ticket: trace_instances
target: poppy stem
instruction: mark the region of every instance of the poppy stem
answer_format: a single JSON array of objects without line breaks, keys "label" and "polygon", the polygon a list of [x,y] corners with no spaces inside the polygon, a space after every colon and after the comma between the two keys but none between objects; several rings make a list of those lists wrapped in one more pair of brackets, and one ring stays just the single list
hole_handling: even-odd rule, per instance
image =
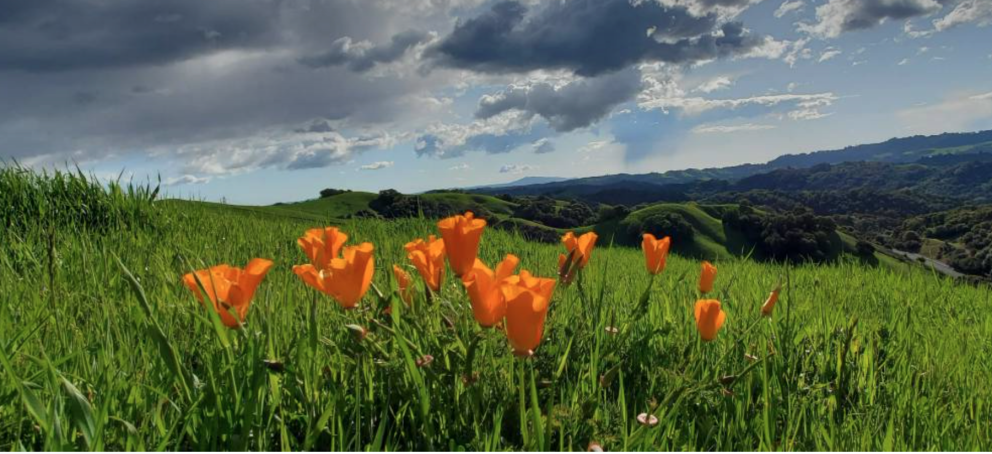
[{"label": "poppy stem", "polygon": [[764,317],[759,317],[751,323],[738,337],[738,338],[730,348],[726,351],[725,351],[716,364],[720,364],[726,359],[729,354],[735,350],[739,345],[743,344],[745,337]]}]

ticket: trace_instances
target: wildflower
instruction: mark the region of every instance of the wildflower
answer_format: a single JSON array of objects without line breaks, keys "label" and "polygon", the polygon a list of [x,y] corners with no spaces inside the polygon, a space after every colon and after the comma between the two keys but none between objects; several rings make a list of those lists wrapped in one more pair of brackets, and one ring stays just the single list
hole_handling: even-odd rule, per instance
[{"label": "wildflower", "polygon": [[637,421],[643,426],[650,427],[654,427],[659,423],[659,419],[655,415],[651,415],[647,413],[642,413],[637,416]]},{"label": "wildflower", "polygon": [[369,333],[367,329],[359,325],[353,324],[348,324],[344,326],[351,332],[353,337],[357,342],[361,342],[363,340],[367,337]]},{"label": "wildflower", "polygon": [[434,361],[434,357],[431,355],[423,355],[423,356],[415,360],[415,363],[418,368],[422,368],[428,366]]},{"label": "wildflower", "polygon": [[485,219],[475,219],[473,212],[467,212],[463,215],[454,216],[441,220],[437,224],[444,242],[449,262],[456,276],[461,277],[472,271],[477,256],[480,239],[486,224]]},{"label": "wildflower", "polygon": [[[199,286],[205,290],[215,310],[219,315],[224,325],[230,328],[237,328],[243,323],[249,310],[252,298],[258,286],[272,266],[274,262],[265,259],[257,258],[250,261],[244,270],[224,264],[184,275],[184,283],[194,294],[201,304],[205,302]],[[237,319],[228,311],[234,307]]]},{"label": "wildflower", "polygon": [[412,300],[412,293],[413,289],[412,282],[412,277],[407,272],[397,265],[393,264],[393,273],[398,285],[401,299],[405,304],[409,305]]},{"label": "wildflower", "polygon": [[[572,265],[580,269],[586,266],[590,258],[598,236],[595,232],[589,232],[577,237],[572,232],[568,232],[562,238],[562,242],[565,246],[568,253],[571,258]],[[559,259],[559,269],[563,268],[567,258],[565,254],[560,254]]]},{"label": "wildflower", "polygon": [[709,293],[713,290],[713,286],[717,273],[717,268],[708,261],[704,261],[702,264],[702,268],[699,283],[699,291],[703,294]]},{"label": "wildflower", "polygon": [[408,253],[408,258],[415,266],[429,288],[434,292],[439,292],[442,284],[444,273],[445,244],[443,240],[431,235],[428,240],[418,239],[405,245],[405,248]]},{"label": "wildflower", "polygon": [[331,260],[338,257],[342,247],[349,237],[346,234],[335,227],[326,227],[307,230],[304,235],[297,240],[297,244],[301,247],[313,266],[319,270],[327,269]]},{"label": "wildflower", "polygon": [[653,235],[649,233],[643,235],[642,246],[646,262],[646,266],[649,272],[655,275],[665,270],[667,259],[671,241],[669,236],[659,240]]},{"label": "wildflower", "polygon": [[293,271],[308,285],[315,289],[332,297],[345,309],[353,309],[369,289],[374,271],[373,244],[365,242],[357,246],[344,247],[342,258],[333,258],[326,268],[320,269],[311,264],[293,266]]},{"label": "wildflower", "polygon": [[778,300],[781,289],[781,284],[778,284],[772,291],[765,302],[761,307],[761,314],[766,317],[770,317]]},{"label": "wildflower", "polygon": [[540,343],[543,332],[543,327],[550,301],[555,285],[555,280],[535,277],[523,269],[519,275],[506,278],[500,285],[500,290],[505,300],[506,306],[506,333],[515,354],[519,356],[529,356]]},{"label": "wildflower", "polygon": [[463,281],[472,304],[473,314],[478,323],[484,327],[493,327],[505,317],[506,304],[500,289],[500,283],[513,274],[514,270],[519,263],[519,258],[509,253],[499,265],[494,273],[482,260],[476,259],[472,270],[463,277]]},{"label": "wildflower", "polygon": [[726,314],[721,308],[721,303],[716,300],[699,300],[695,305],[694,312],[697,327],[700,333],[701,338],[705,341],[711,341],[715,339],[726,318]]}]

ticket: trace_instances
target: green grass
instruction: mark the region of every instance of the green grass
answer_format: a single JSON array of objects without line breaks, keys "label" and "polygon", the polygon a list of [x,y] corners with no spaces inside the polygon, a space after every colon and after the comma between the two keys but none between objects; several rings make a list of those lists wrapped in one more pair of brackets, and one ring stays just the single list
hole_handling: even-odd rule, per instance
[{"label": "green grass", "polygon": [[350,192],[328,197],[300,202],[267,207],[276,210],[286,211],[290,213],[299,212],[318,215],[331,218],[345,218],[364,210],[370,210],[369,203],[377,197],[377,194],[366,192]]},{"label": "green grass", "polygon": [[[640,250],[601,244],[575,285],[557,288],[537,355],[529,360],[514,358],[501,332],[481,329],[473,320],[463,288],[450,276],[434,302],[419,296],[410,311],[397,304],[392,316],[382,315],[382,306],[393,299],[390,265],[407,263],[401,246],[410,239],[436,233],[433,221],[352,219],[339,223],[354,243],[371,240],[376,246],[375,285],[387,295],[382,301],[371,290],[358,311],[342,312],[334,302],[304,286],[290,268],[306,260],[294,242],[306,228],[322,226],[321,219],[224,205],[171,201],[155,203],[156,228],[90,230],[27,228],[12,241],[10,228],[0,232],[0,450],[183,450],[405,450],[583,450],[594,440],[608,450],[983,450],[992,449],[992,354],[992,292],[918,270],[869,267],[847,259],[826,265],[787,266],[728,257],[720,260],[715,294],[723,303],[728,319],[716,342],[701,343],[691,318],[699,262],[675,255],[651,288],[646,305],[638,303],[649,281]],[[244,331],[221,329],[180,282],[190,269],[222,263],[242,266],[253,257],[271,258],[276,264],[258,290]],[[508,252],[519,255],[523,267],[543,276],[554,276],[559,246],[526,242],[512,232],[486,229],[480,257],[491,264]],[[779,278],[787,283],[773,318],[760,319],[758,308]],[[660,421],[656,427],[639,426],[636,415],[651,411]],[[359,324],[371,332],[363,341],[356,340],[346,325]],[[428,367],[417,367],[414,360],[428,354],[436,358]],[[617,335],[607,334],[606,325],[620,328]]]}]

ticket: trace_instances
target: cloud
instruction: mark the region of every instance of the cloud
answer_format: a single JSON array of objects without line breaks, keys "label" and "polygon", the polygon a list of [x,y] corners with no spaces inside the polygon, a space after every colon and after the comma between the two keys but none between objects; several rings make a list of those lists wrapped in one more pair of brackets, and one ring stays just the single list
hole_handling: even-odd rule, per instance
[{"label": "cloud", "polygon": [[6,2],[0,15],[0,69],[39,72],[53,72],[80,69],[113,68],[165,64],[223,50],[261,48],[269,45],[280,38],[275,17],[279,17],[279,4],[275,2],[244,2],[237,0],[219,0],[208,2],[196,0],[178,0],[165,3],[153,2],[80,2],[68,0],[34,0],[23,2]]},{"label": "cloud", "polygon": [[[437,66],[466,69],[490,73],[525,72],[540,69],[563,69],[588,77],[619,70],[643,62],[689,63],[744,54],[765,42],[764,38],[748,34],[739,22],[718,23],[717,14],[693,15],[685,5],[663,3],[655,0],[634,2],[627,0],[572,0],[565,2],[547,2],[542,10],[531,13],[525,5],[516,1],[501,1],[479,15],[459,22],[451,32],[425,53]],[[728,1],[702,1],[703,5],[728,3]]]},{"label": "cloud", "polygon": [[483,96],[474,115],[479,119],[487,119],[508,111],[518,111],[530,116],[536,115],[544,119],[555,131],[566,132],[588,126],[606,116],[616,106],[631,99],[639,92],[641,85],[640,73],[635,69],[629,69],[593,78],[579,78],[560,86],[545,82],[521,85],[513,85],[495,94]]},{"label": "cloud", "polygon": [[782,3],[776,10],[774,13],[774,17],[781,18],[791,13],[797,13],[803,10],[805,6],[804,0],[787,0]]},{"label": "cloud", "polygon": [[899,20],[928,15],[935,13],[941,9],[941,4],[935,0],[828,0],[826,4],[816,7],[816,16],[817,22],[813,24],[803,23],[799,24],[799,30],[820,38],[834,38],[846,32],[871,28],[881,24],[887,20]]},{"label": "cloud", "polygon": [[554,143],[547,138],[542,138],[532,144],[533,148],[535,154],[544,154],[554,152],[556,148]]},{"label": "cloud", "polygon": [[831,106],[839,98],[832,93],[798,94],[793,93],[755,96],[745,98],[715,99],[699,97],[689,97],[676,88],[659,89],[647,90],[638,95],[638,106],[645,110],[661,110],[665,112],[676,110],[686,115],[694,116],[717,109],[732,110],[755,107],[770,108],[780,106],[787,106],[797,112],[789,117],[796,119],[811,119],[816,116],[820,108]]},{"label": "cloud", "polygon": [[196,185],[205,184],[210,182],[210,178],[204,177],[199,177],[192,175],[187,174],[179,177],[175,177],[169,178],[162,183],[168,187],[183,185]]},{"label": "cloud", "polygon": [[705,93],[709,93],[731,87],[734,83],[733,79],[727,76],[720,76],[705,82],[696,87],[693,91]]},{"label": "cloud", "polygon": [[457,165],[449,167],[449,169],[447,170],[454,171],[464,171],[469,170],[473,167],[466,163],[462,163]]},{"label": "cloud", "polygon": [[528,172],[537,169],[537,167],[532,165],[522,164],[508,164],[501,167],[499,171],[500,173],[515,174],[520,174]]},{"label": "cloud", "polygon": [[832,48],[828,48],[822,52],[818,60],[819,64],[820,63],[827,61],[841,54],[842,51]]},{"label": "cloud", "polygon": [[712,125],[710,124],[695,126],[690,132],[697,134],[720,133],[724,133],[747,132],[768,130],[777,128],[773,125],[745,123],[747,124],[733,125]]},{"label": "cloud", "polygon": [[896,65],[901,66],[907,65],[910,61],[910,59],[908,58],[904,58]]},{"label": "cloud", "polygon": [[390,148],[397,143],[397,138],[381,131],[349,137],[335,131],[325,132],[287,132],[274,129],[262,134],[240,139],[192,144],[181,147],[175,152],[178,158],[185,160],[185,170],[191,173],[211,175],[238,174],[263,168],[278,168],[290,170],[319,168],[343,164],[366,150]]},{"label": "cloud", "polygon": [[812,59],[812,51],[806,47],[810,43],[810,38],[802,38],[794,41],[784,40],[779,41],[768,37],[765,44],[752,50],[749,56],[773,59],[780,59],[791,67],[794,67],[799,60]]},{"label": "cloud", "polygon": [[[345,66],[313,71],[298,63],[298,57],[326,52],[329,43],[344,35],[358,42],[390,43],[390,37],[414,28],[435,29],[451,26],[447,6],[466,2],[437,2],[429,12],[404,1],[404,9],[379,0],[292,2],[263,0],[84,2],[61,0],[35,0],[4,5],[0,13],[0,87],[18,87],[17,91],[5,90],[0,115],[0,135],[4,140],[0,156],[43,165],[72,160],[88,166],[109,159],[138,159],[152,155],[169,172],[183,168],[210,167],[214,173],[237,168],[237,173],[267,166],[290,169],[329,165],[365,146],[362,136],[389,129],[390,145],[409,131],[419,130],[437,119],[436,113],[446,109],[444,94],[459,75],[447,71],[427,77],[355,73]],[[309,148],[293,130],[317,133],[338,130],[344,139],[328,139],[335,145],[321,149]],[[273,148],[288,152],[288,159],[270,157]],[[221,156],[214,150],[226,150],[238,156]]]},{"label": "cloud", "polygon": [[501,113],[485,119],[477,120],[467,124],[447,123],[435,123],[424,130],[416,139],[414,147],[418,156],[426,156],[438,158],[448,158],[459,157],[470,151],[482,151],[492,154],[505,153],[523,145],[532,143],[550,133],[548,129],[537,122],[535,117],[526,112],[513,110]]},{"label": "cloud", "polygon": [[930,105],[916,106],[898,111],[896,115],[908,129],[917,134],[934,134],[952,131],[966,131],[992,128],[992,92],[985,93],[955,93],[939,103]]},{"label": "cloud", "polygon": [[370,70],[377,64],[384,64],[396,61],[401,58],[416,46],[428,42],[434,37],[430,33],[411,30],[394,35],[388,44],[382,45],[375,45],[366,40],[354,42],[351,37],[343,37],[334,41],[328,51],[319,54],[302,57],[298,60],[302,65],[313,68],[322,68],[343,65],[356,72],[364,72]]},{"label": "cloud", "polygon": [[944,31],[963,24],[974,23],[981,27],[984,27],[992,24],[992,2],[985,0],[964,0],[959,3],[948,14],[941,18],[933,21],[935,31]]},{"label": "cloud", "polygon": [[360,166],[357,170],[364,171],[370,171],[386,169],[394,166],[394,161],[378,161],[373,163],[365,165]]},{"label": "cloud", "polygon": [[609,146],[611,142],[606,140],[601,140],[597,141],[592,141],[581,147],[578,151],[579,154],[584,154],[593,153],[602,150],[608,146]]},{"label": "cloud", "polygon": [[723,20],[734,18],[746,9],[752,5],[760,2],[762,0],[655,0],[664,5],[671,7],[682,7],[687,9],[689,13],[695,16],[704,16],[713,13]]}]

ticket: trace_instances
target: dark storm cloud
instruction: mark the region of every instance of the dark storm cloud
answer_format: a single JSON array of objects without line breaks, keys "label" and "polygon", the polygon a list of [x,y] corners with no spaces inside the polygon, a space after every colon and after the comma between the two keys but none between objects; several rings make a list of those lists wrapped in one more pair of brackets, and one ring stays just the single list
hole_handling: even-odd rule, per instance
[{"label": "dark storm cloud", "polygon": [[[542,10],[529,14],[527,7],[516,1],[505,1],[495,4],[487,11],[473,18],[459,22],[453,31],[427,52],[436,65],[486,72],[520,72],[538,69],[567,69],[584,76],[592,76],[622,69],[641,62],[654,61],[673,63],[688,63],[743,53],[762,43],[764,39],[744,34],[742,24],[732,23],[719,25],[716,14],[694,16],[683,6],[664,6],[654,0],[633,3],[629,0],[572,0],[565,2],[551,2]],[[727,3],[731,0],[707,0],[716,3]]]},{"label": "dark storm cloud", "polygon": [[[409,125],[425,109],[412,101],[449,85],[443,74],[432,78],[365,77],[342,68],[313,71],[298,64],[298,58],[327,51],[327,44],[349,35],[358,43],[388,43],[397,34],[395,49],[376,49],[365,56],[370,61],[387,61],[404,48],[404,41],[421,35],[396,33],[422,26],[429,31],[451,23],[446,9],[425,10],[383,0],[0,0],[0,157],[37,165],[75,161],[85,164],[113,159],[153,158],[184,166],[189,174],[247,171],[258,167],[303,168],[341,163],[378,144],[359,135],[393,122]],[[306,143],[314,136],[335,137],[331,144]]]},{"label": "dark storm cloud", "polygon": [[273,43],[277,38],[277,21],[280,11],[279,2],[272,0],[173,0],[126,0],[109,2],[93,0],[11,0],[0,7],[0,70],[21,70],[39,72],[94,68],[107,68],[149,64],[164,64],[223,49],[259,47]]},{"label": "dark storm cloud", "polygon": [[380,45],[374,45],[369,42],[355,42],[349,37],[344,37],[334,41],[329,51],[320,54],[299,58],[300,63],[311,68],[319,68],[344,65],[353,71],[362,72],[373,68],[376,64],[393,62],[401,58],[411,49],[417,45],[428,41],[432,35],[424,32],[411,30],[393,36],[388,44]]},{"label": "dark storm cloud", "polygon": [[483,97],[475,114],[477,118],[486,119],[507,111],[516,110],[539,116],[546,120],[556,132],[566,132],[591,125],[606,116],[616,106],[633,98],[641,90],[641,79],[639,70],[629,69],[594,78],[579,79],[557,88],[549,83],[543,82],[528,86],[512,86],[494,95]]},{"label": "dark storm cloud", "polygon": [[931,13],[936,10],[932,2],[921,0],[864,0],[857,3],[855,7],[851,8],[844,19],[842,26],[845,31],[869,28],[878,24],[885,19],[905,19]]},{"label": "dark storm cloud", "polygon": [[814,24],[801,24],[799,29],[821,37],[836,37],[845,32],[867,29],[878,25],[887,20],[899,20],[932,14],[940,10],[943,4],[952,2],[954,0],[830,0],[825,4],[817,7],[816,13],[818,22]]}]

